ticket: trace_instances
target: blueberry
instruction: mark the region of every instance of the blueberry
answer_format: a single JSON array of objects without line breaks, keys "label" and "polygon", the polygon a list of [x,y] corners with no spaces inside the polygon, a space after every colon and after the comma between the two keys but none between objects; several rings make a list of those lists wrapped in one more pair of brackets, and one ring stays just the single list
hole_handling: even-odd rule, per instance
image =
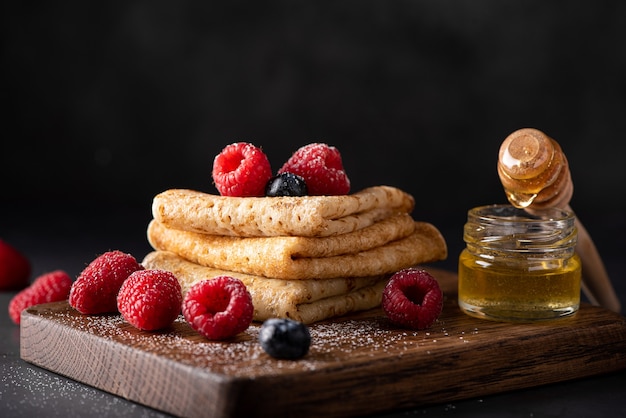
[{"label": "blueberry", "polygon": [[283,196],[304,196],[308,194],[306,182],[302,177],[295,174],[286,172],[273,177],[267,182],[265,192],[266,196],[272,197]]},{"label": "blueberry", "polygon": [[307,326],[300,322],[288,319],[281,319],[273,318],[265,321],[262,325],[258,338],[261,345],[265,352],[274,358],[295,360],[302,357],[307,354],[311,342],[311,338],[309,330]]}]

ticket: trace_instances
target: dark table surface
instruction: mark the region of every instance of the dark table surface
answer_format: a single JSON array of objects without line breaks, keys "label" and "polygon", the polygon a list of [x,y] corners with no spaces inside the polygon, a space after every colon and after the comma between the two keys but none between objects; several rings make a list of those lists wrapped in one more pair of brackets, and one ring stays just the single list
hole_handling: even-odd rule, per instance
[{"label": "dark table surface", "polygon": [[[3,222],[0,237],[16,246],[29,257],[33,266],[33,277],[54,269],[64,269],[74,277],[98,254],[111,249],[118,249],[131,253],[140,260],[150,249],[145,237],[145,229],[150,217],[149,209],[120,207],[97,211],[93,208],[79,205],[51,216],[41,216],[42,207],[16,208],[2,208]],[[20,329],[8,317],[7,306],[15,292],[0,292],[0,306],[4,306],[0,316],[0,417],[31,417],[35,416],[64,417],[100,416],[113,417],[159,417],[168,415],[96,389],[27,363],[20,358]],[[466,400],[425,406],[413,410],[391,412],[378,416],[389,417],[436,416],[493,417],[626,417],[626,368],[612,373]],[[623,274],[626,264],[623,252],[624,220],[609,214],[579,214],[601,253],[622,304],[626,304],[626,281]],[[440,228],[449,245],[450,257],[440,267],[456,270],[456,259],[462,246],[461,230],[465,214],[461,213],[456,216],[432,216],[429,220]]]}]

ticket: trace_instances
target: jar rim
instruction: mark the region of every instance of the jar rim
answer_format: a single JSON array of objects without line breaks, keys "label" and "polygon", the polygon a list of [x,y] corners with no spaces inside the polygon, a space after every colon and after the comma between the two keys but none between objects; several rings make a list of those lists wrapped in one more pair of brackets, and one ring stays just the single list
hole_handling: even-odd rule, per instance
[{"label": "jar rim", "polygon": [[509,204],[493,204],[491,205],[486,205],[473,208],[468,211],[468,218],[489,222],[491,220],[501,223],[514,223],[527,222],[531,223],[536,222],[542,223],[549,222],[574,222],[574,212],[565,209],[557,208],[551,208],[529,211],[528,209],[518,208]]},{"label": "jar rim", "polygon": [[573,251],[577,238],[577,230],[573,212],[562,209],[554,208],[530,212],[525,209],[520,209],[508,204],[496,204],[492,205],[480,206],[469,210],[467,222],[464,227],[464,241],[468,244],[468,248],[476,245],[494,250],[516,252],[514,253],[535,252],[545,253],[558,252],[564,250]]}]

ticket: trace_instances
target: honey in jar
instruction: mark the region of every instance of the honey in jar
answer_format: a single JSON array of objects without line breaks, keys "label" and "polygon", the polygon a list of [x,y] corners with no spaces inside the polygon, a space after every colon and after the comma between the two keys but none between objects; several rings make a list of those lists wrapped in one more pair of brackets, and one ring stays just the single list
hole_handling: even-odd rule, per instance
[{"label": "honey in jar", "polygon": [[566,210],[553,208],[530,212],[510,205],[491,205],[470,209],[464,229],[464,239],[466,246],[459,258],[458,304],[461,310],[471,316],[502,321],[530,321],[556,319],[574,314],[579,309],[581,284],[581,263],[575,251],[577,236],[574,214]]}]

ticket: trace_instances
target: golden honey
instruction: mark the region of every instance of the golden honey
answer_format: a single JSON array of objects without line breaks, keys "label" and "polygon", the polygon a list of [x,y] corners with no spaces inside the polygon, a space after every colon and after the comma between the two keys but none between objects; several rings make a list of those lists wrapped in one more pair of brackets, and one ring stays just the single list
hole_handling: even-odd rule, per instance
[{"label": "golden honey", "polygon": [[528,321],[554,319],[574,314],[579,309],[581,284],[581,263],[575,252],[577,234],[572,213],[561,209],[548,209],[530,212],[509,205],[493,205],[474,208],[468,212],[468,219],[464,229],[464,239],[466,246],[459,258],[458,304],[462,311],[472,316],[503,321]]}]

